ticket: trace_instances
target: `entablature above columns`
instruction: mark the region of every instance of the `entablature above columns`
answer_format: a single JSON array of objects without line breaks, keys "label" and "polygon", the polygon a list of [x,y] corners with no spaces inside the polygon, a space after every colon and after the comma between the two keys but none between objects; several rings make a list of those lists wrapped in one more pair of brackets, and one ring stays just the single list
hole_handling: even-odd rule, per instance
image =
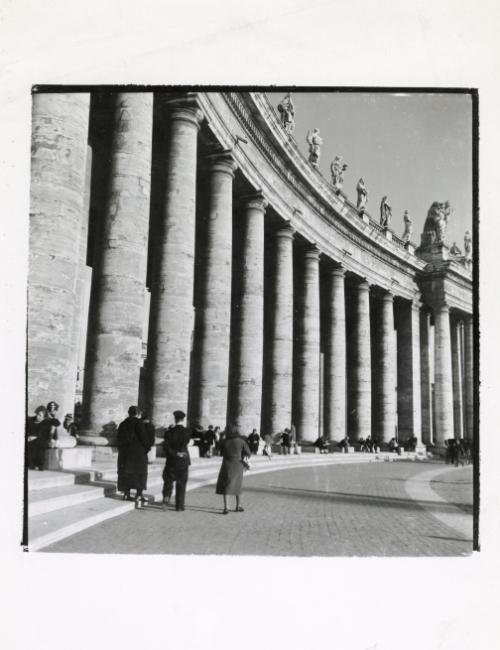
[{"label": "entablature above columns", "polygon": [[418,283],[421,289],[423,302],[434,310],[442,305],[448,305],[450,308],[459,310],[467,314],[473,314],[473,307],[472,284],[471,280],[456,273],[448,265],[428,271],[419,275],[418,279]]},{"label": "entablature above columns", "polygon": [[337,196],[319,173],[310,167],[294,143],[288,145],[297,148],[293,160],[285,148],[286,133],[271,128],[248,94],[232,93],[200,93],[198,99],[210,130],[222,147],[233,150],[233,155],[241,172],[254,187],[264,193],[272,209],[306,240],[317,245],[323,254],[355,274],[369,278],[370,283],[378,285],[401,297],[411,300],[418,290],[415,275],[427,265],[403,246],[388,240],[384,232],[363,220],[341,194]]}]

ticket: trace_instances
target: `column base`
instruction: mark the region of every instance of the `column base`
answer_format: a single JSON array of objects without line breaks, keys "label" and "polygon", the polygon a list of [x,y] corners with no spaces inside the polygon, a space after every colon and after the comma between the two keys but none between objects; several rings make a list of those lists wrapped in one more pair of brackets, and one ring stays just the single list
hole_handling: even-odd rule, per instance
[{"label": "column base", "polygon": [[71,448],[56,448],[45,450],[45,465],[46,469],[54,471],[84,467],[89,467],[92,462],[92,448],[88,447],[75,447]]},{"label": "column base", "polygon": [[116,435],[108,436],[110,437],[88,434],[84,434],[82,435],[78,435],[78,444],[83,446],[100,447],[107,446],[111,446],[116,443]]}]

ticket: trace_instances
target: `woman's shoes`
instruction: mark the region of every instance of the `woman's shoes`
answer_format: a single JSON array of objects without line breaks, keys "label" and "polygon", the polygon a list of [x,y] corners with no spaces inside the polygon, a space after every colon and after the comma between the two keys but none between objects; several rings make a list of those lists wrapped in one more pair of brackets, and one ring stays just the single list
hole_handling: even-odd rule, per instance
[{"label": "woman's shoes", "polygon": [[244,508],[240,506],[239,506],[235,508],[235,512],[244,512]]},{"label": "woman's shoes", "polygon": [[226,507],[225,509],[224,507],[223,512],[222,514],[226,515],[230,512],[229,511]]}]

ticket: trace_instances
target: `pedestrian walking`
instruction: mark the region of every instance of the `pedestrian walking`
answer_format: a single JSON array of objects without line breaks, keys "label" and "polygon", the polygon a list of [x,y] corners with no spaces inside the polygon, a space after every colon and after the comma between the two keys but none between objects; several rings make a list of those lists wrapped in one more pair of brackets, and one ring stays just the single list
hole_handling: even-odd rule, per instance
[{"label": "pedestrian walking", "polygon": [[186,417],[183,411],[177,410],[173,413],[175,421],[175,426],[168,430],[165,437],[164,446],[166,457],[166,462],[163,474],[163,509],[166,510],[171,498],[174,481],[176,485],[175,496],[175,501],[176,511],[185,511],[185,494],[188,477],[188,470],[190,463],[190,458],[188,448],[188,444],[191,438],[190,431],[182,424]]},{"label": "pedestrian walking", "polygon": [[222,464],[219,473],[216,486],[216,494],[223,495],[223,514],[228,514],[227,501],[227,496],[231,495],[235,496],[236,501],[235,512],[241,512],[245,511],[241,505],[240,498],[242,490],[243,472],[248,465],[245,460],[250,457],[251,453],[248,444],[240,437],[235,429],[231,429],[226,432],[226,437],[221,446]]},{"label": "pedestrian walking", "polygon": [[130,490],[135,490],[135,502],[137,508],[141,508],[146,502],[143,493],[147,488],[148,459],[147,455],[151,447],[149,434],[140,417],[140,412],[136,405],[128,408],[128,417],[119,424],[117,439],[119,451],[118,464],[118,474],[119,490],[124,492],[124,499],[131,500]]}]

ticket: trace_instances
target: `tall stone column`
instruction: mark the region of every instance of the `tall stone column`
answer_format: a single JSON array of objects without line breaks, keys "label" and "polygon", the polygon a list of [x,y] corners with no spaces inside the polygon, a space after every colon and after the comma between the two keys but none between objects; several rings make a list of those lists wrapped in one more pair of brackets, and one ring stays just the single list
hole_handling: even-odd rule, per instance
[{"label": "tall stone column", "polygon": [[345,436],[346,430],[346,327],[345,304],[345,288],[344,284],[345,272],[344,268],[334,268],[331,272],[328,289],[327,321],[324,360],[324,433],[331,440],[340,440]]},{"label": "tall stone column", "polygon": [[300,281],[299,312],[296,351],[297,358],[295,363],[296,375],[294,386],[294,423],[296,427],[298,440],[306,442],[313,442],[318,437],[319,427],[320,351],[320,305],[319,282],[319,251],[315,246],[305,250],[304,254],[302,277]]},{"label": "tall stone column", "polygon": [[149,410],[156,427],[162,427],[172,422],[172,412],[178,409],[187,412],[189,389],[190,357],[193,326],[193,298],[196,204],[197,141],[202,114],[194,99],[187,97],[169,101],[167,117],[169,121],[164,210],[160,225],[152,281],[147,367],[148,371],[148,394]]},{"label": "tall stone column", "polygon": [[75,290],[75,304],[74,317],[72,327],[72,351],[73,357],[71,364],[74,374],[74,380],[68,383],[66,403],[70,406],[69,411],[72,412],[75,401],[75,394],[79,361],[81,353],[85,354],[85,349],[80,349],[82,338],[82,330],[87,328],[83,322],[86,311],[87,283],[88,279],[87,254],[87,249],[91,184],[92,156],[92,148],[88,144],[87,151],[83,208],[82,212],[81,229],[79,240],[78,263],[78,269]]},{"label": "tall stone column", "polygon": [[397,332],[398,396],[398,429],[399,439],[404,442],[411,436],[416,436],[419,445],[421,441],[421,399],[420,382],[421,378],[420,363],[420,303],[416,301],[409,302],[405,301],[400,304]]},{"label": "tall stone column", "polygon": [[210,156],[207,183],[207,204],[201,227],[202,231],[200,248],[199,303],[196,310],[193,349],[193,355],[189,417],[191,424],[199,423],[205,426],[212,424],[224,427],[226,422],[230,337],[231,309],[232,231],[232,185],[236,166],[231,156],[227,153]]},{"label": "tall stone column", "polygon": [[228,411],[228,422],[243,434],[248,434],[254,428],[259,429],[261,420],[262,381],[263,369],[263,313],[264,253],[264,216],[267,203],[261,193],[258,192],[244,199],[239,221],[241,244],[238,266],[235,270],[238,278],[233,315],[231,338],[231,375]]},{"label": "tall stone column", "polygon": [[28,283],[28,323],[27,376],[28,409],[31,413],[34,408],[51,400],[59,402],[61,414],[74,408],[68,387],[74,388],[76,373],[72,334],[76,299],[80,237],[83,212],[89,117],[90,95],[86,93],[60,94],[33,94],[29,260]]},{"label": "tall stone column", "polygon": [[454,438],[453,405],[452,372],[451,351],[450,322],[449,307],[445,303],[434,308],[435,346],[434,344],[435,362],[435,421],[434,444],[439,448],[443,448],[445,439]]},{"label": "tall stone column", "polygon": [[431,360],[430,355],[431,351],[430,344],[430,315],[427,311],[421,310],[420,315],[420,345],[421,353],[420,357],[421,377],[420,383],[421,387],[421,418],[422,440],[423,444],[433,444],[433,439],[432,422],[433,418],[432,413],[432,385],[430,372],[431,370]]},{"label": "tall stone column", "polygon": [[464,322],[464,395],[465,417],[465,429],[464,434],[467,439],[473,440],[474,415],[474,394],[473,390],[474,380],[473,351],[473,319],[471,315],[466,315]]},{"label": "tall stone column", "polygon": [[352,378],[353,383],[352,392],[352,411],[350,435],[354,441],[371,434],[371,407],[372,403],[371,388],[371,354],[370,321],[369,283],[364,279],[355,288],[355,323]]},{"label": "tall stone column", "polygon": [[455,438],[463,439],[463,393],[462,370],[462,355],[461,332],[461,322],[456,320],[451,323],[452,368],[453,399],[454,425]]},{"label": "tall stone column", "polygon": [[396,379],[394,340],[394,303],[392,293],[386,292],[381,298],[379,306],[377,335],[375,343],[377,358],[374,362],[378,371],[377,383],[375,387],[375,395],[377,403],[375,418],[379,442],[388,443],[394,435],[396,423],[396,397],[395,393]]},{"label": "tall stone column", "polygon": [[92,287],[84,387],[84,428],[87,432],[84,442],[97,445],[112,442],[115,425],[125,416],[129,405],[137,403],[141,360],[144,292],[145,287],[150,198],[153,93],[121,93],[116,95],[113,136],[110,153],[110,179],[105,202],[101,240],[97,245]]},{"label": "tall stone column", "polygon": [[275,239],[275,259],[274,274],[271,280],[271,309],[269,335],[268,374],[268,386],[263,395],[263,411],[266,415],[263,419],[262,428],[263,432],[274,434],[291,425],[292,410],[293,346],[293,311],[294,307],[293,284],[293,239],[294,231],[290,225],[285,225],[276,232]]}]

